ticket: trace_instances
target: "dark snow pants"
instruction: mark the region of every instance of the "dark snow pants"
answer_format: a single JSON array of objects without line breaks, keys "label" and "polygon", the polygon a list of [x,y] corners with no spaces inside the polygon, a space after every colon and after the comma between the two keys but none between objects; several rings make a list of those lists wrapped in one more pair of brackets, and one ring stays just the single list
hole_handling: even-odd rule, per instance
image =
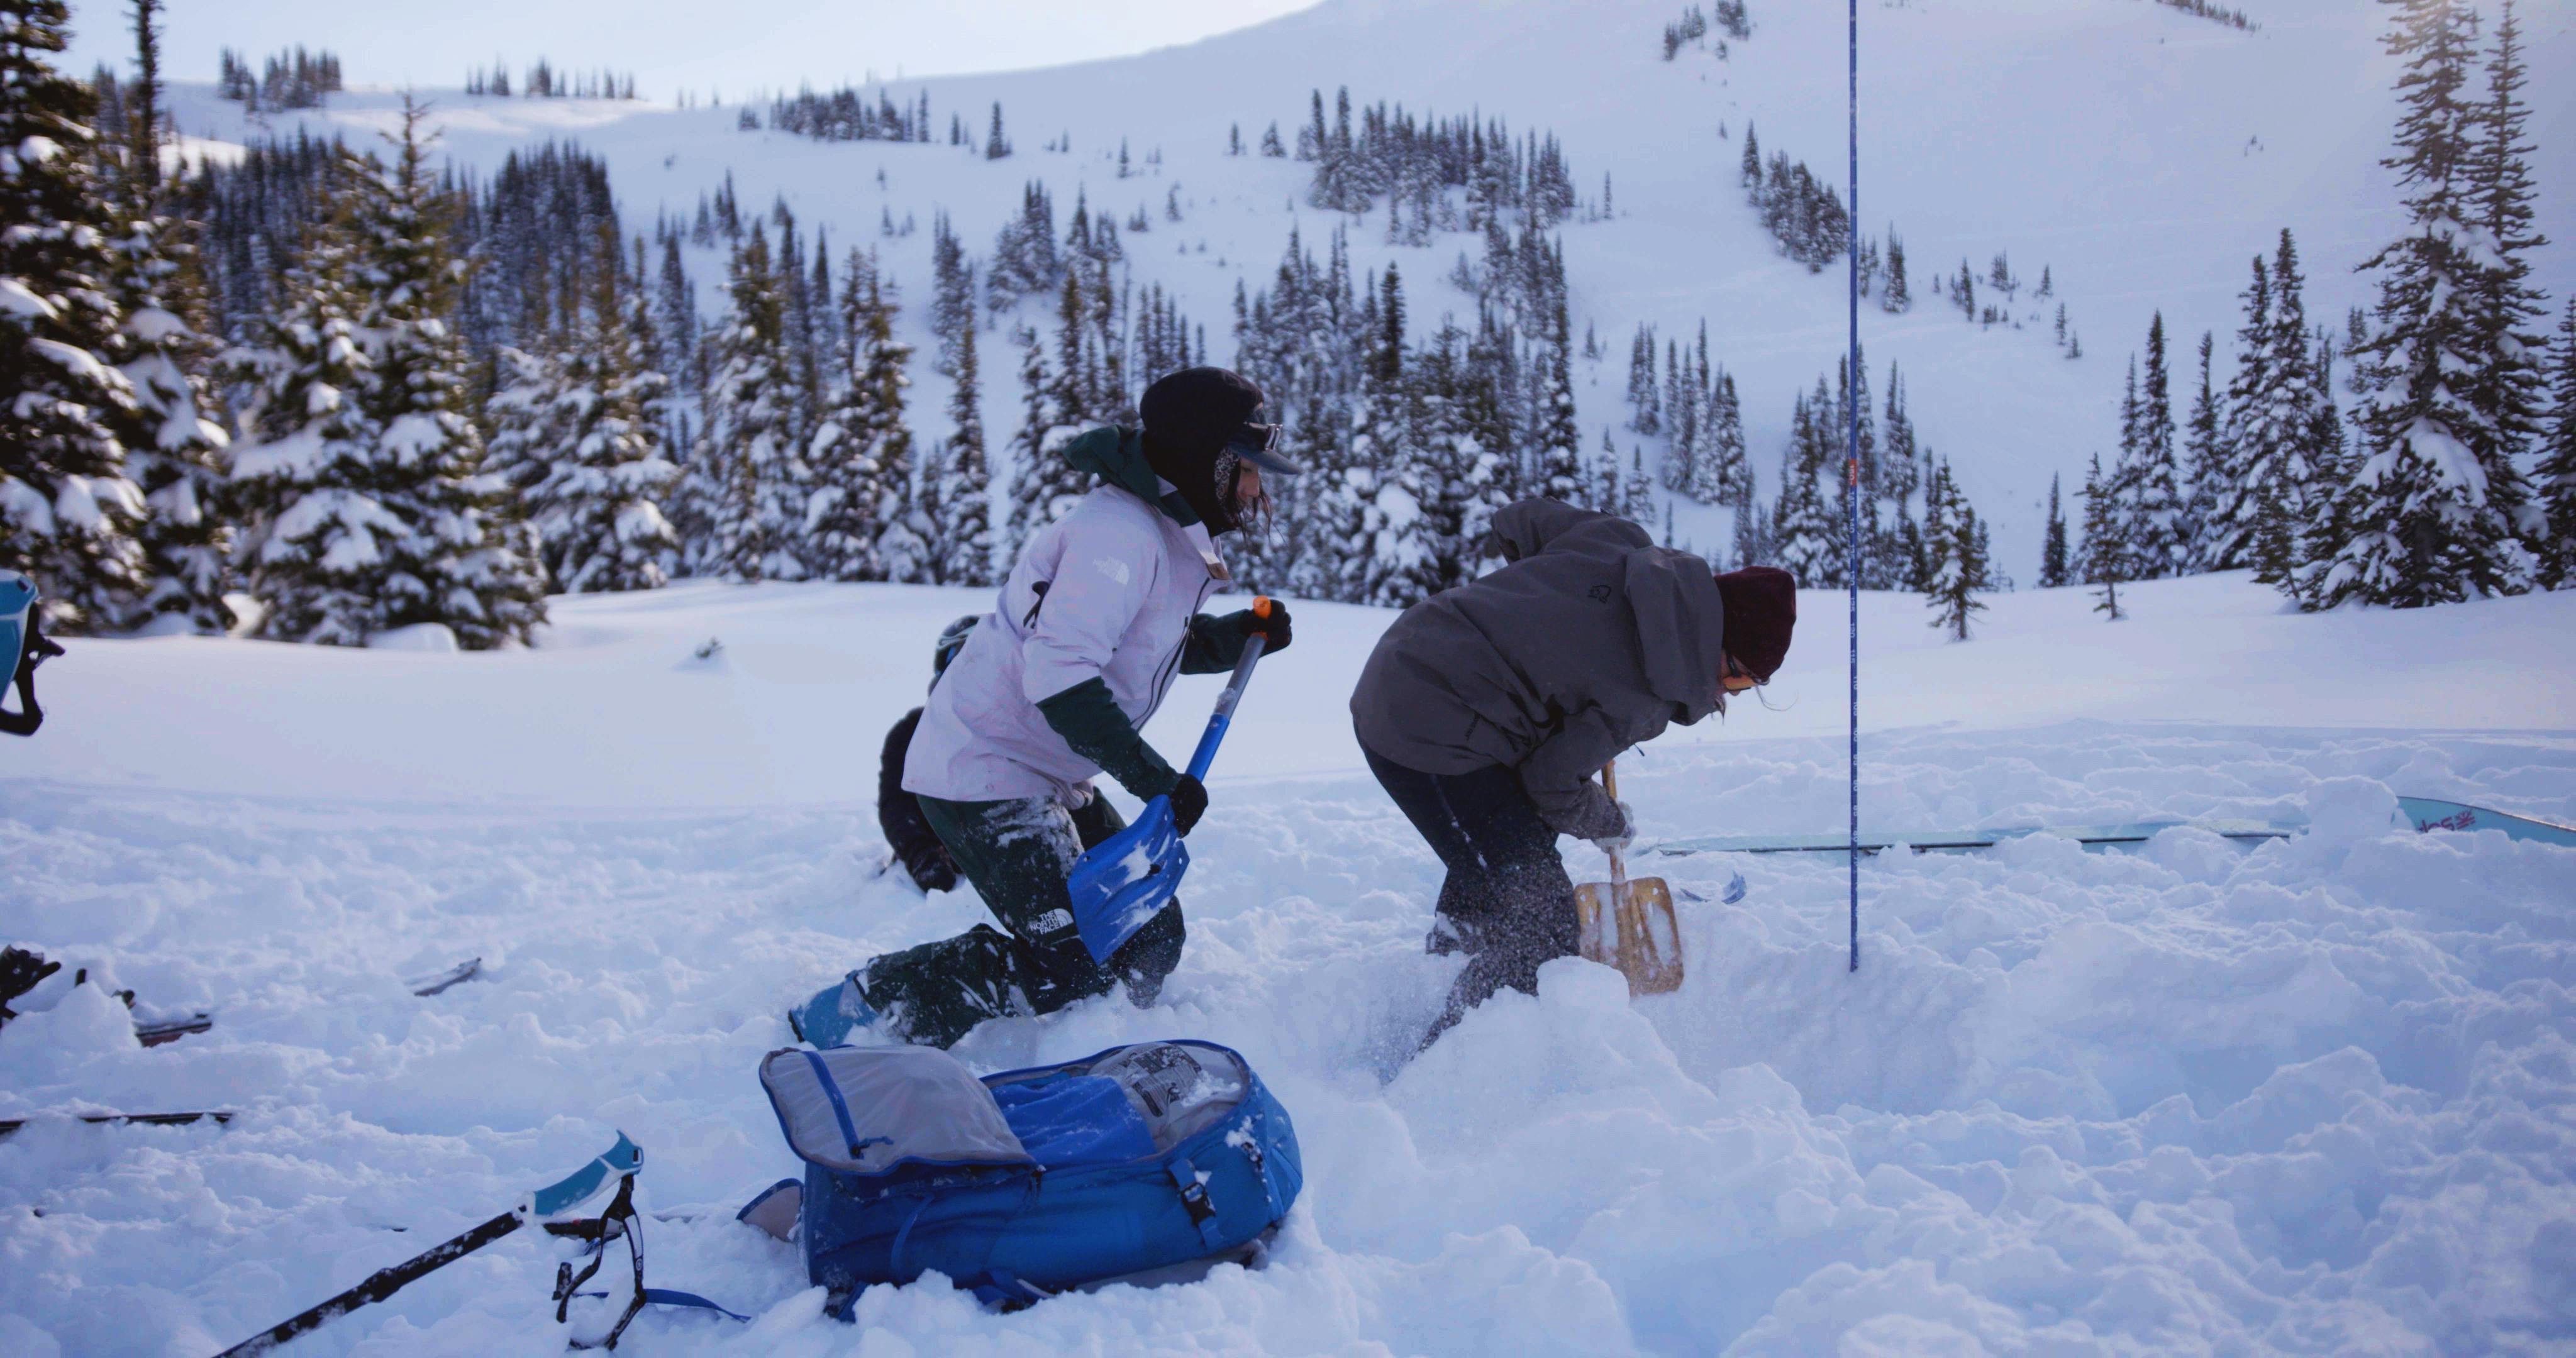
[{"label": "dark snow pants", "polygon": [[1069,811],[1051,797],[970,803],[919,797],[923,815],[1003,928],[979,924],[965,934],[878,957],[860,971],[860,994],[908,1042],[947,1048],[986,1018],[1009,1014],[1048,1013],[1123,983],[1135,1005],[1151,1005],[1182,954],[1185,930],[1178,900],[1166,905],[1103,967],[1093,962],[1072,918],[1066,877],[1083,850],[1124,829],[1124,820],[1097,794],[1082,809]]},{"label": "dark snow pants", "polygon": [[1399,765],[1362,747],[1372,773],[1448,870],[1435,906],[1437,919],[1425,947],[1435,954],[1463,951],[1470,956],[1425,1044],[1504,986],[1535,994],[1537,969],[1548,960],[1576,953],[1579,942],[1574,889],[1556,846],[1557,833],[1541,818],[1514,769],[1497,765],[1457,775],[1432,775]]}]

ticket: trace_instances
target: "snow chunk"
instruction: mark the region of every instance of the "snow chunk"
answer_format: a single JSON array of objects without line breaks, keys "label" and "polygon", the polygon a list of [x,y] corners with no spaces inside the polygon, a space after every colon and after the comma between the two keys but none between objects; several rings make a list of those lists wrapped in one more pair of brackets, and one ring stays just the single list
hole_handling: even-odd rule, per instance
[{"label": "snow chunk", "polygon": [[372,634],[366,643],[369,649],[426,653],[457,654],[460,648],[456,635],[447,625],[438,623],[422,623],[387,630]]},{"label": "snow chunk", "polygon": [[2317,844],[2338,847],[2387,835],[2398,821],[2396,795],[2381,781],[2360,777],[2339,777],[2324,780],[2307,790],[2302,799],[2309,817],[2308,837]]}]

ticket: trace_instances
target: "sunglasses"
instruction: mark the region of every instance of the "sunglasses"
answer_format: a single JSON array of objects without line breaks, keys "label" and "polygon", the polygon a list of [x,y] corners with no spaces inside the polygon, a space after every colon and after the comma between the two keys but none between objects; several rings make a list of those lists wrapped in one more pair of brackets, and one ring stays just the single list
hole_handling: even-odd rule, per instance
[{"label": "sunglasses", "polygon": [[1721,677],[1721,685],[1727,693],[1740,693],[1758,686],[1762,681],[1742,667],[1731,654],[1723,654],[1724,671]]}]

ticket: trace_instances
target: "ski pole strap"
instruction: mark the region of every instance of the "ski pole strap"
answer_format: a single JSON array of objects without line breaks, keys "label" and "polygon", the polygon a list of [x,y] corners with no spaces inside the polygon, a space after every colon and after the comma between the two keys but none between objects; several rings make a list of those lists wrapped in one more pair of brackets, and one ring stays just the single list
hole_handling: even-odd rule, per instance
[{"label": "ski pole strap", "polygon": [[649,1304],[709,1310],[739,1322],[748,1322],[750,1317],[729,1310],[707,1298],[688,1292],[674,1289],[648,1288],[642,1292],[643,1300]]},{"label": "ski pole strap", "polygon": [[[648,1288],[641,1293],[644,1304],[708,1310],[739,1322],[749,1322],[748,1316],[732,1312],[709,1299],[696,1294],[674,1289]],[[579,1298],[605,1298],[610,1294],[603,1291],[574,1293]]]}]

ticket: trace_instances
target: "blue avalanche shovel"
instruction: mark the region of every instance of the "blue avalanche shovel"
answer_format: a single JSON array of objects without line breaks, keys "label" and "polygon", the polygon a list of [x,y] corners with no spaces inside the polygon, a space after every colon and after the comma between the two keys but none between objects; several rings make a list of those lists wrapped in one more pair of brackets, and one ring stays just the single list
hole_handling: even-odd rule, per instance
[{"label": "blue avalanche shovel", "polygon": [[[1085,947],[1101,966],[1175,895],[1190,860],[1167,796],[1156,796],[1147,802],[1135,823],[1085,852],[1067,877],[1071,908]],[[1268,641],[1263,633],[1250,636],[1186,769],[1190,777],[1204,781],[1233,712]],[[1273,605],[1267,597],[1256,597],[1252,611],[1257,618],[1268,619]]]}]

